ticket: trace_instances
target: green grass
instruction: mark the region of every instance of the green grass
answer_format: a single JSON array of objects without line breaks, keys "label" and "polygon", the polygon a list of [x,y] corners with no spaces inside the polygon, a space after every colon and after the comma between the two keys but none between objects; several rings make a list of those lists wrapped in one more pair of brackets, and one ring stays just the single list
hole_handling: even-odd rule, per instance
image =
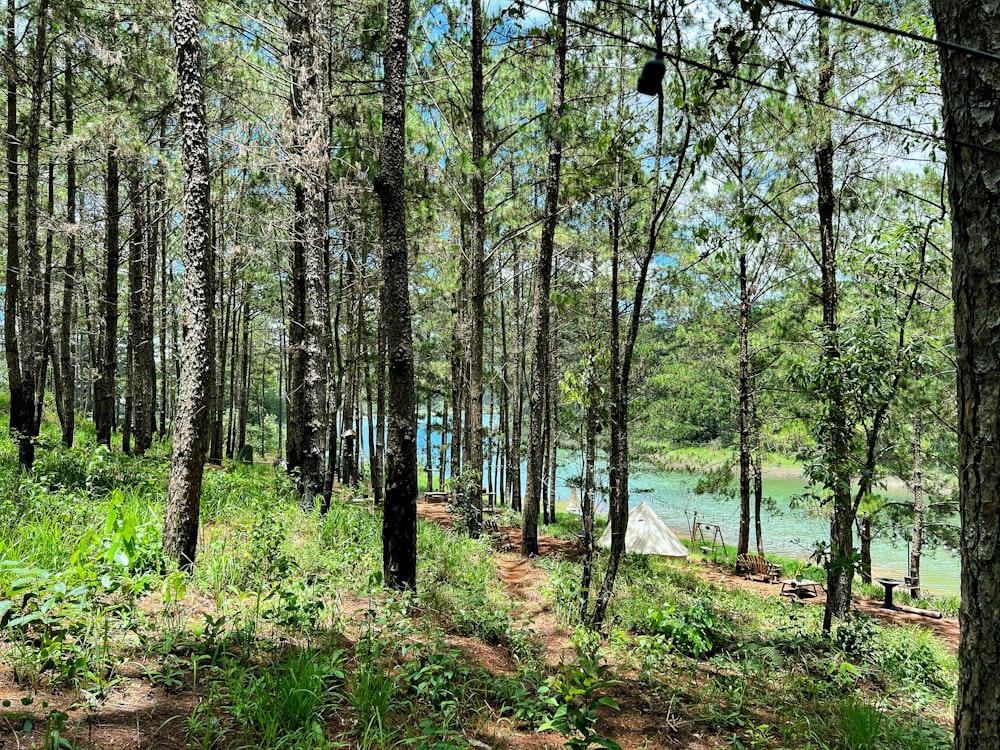
[{"label": "green grass", "polygon": [[[117,683],[134,679],[121,665],[138,663],[152,687],[195,697],[182,727],[190,747],[303,748],[419,746],[458,747],[481,726],[532,731],[552,716],[553,680],[574,670],[573,663],[552,671],[518,604],[502,586],[489,540],[475,540],[433,524],[418,525],[418,590],[415,595],[386,592],[381,585],[381,518],[335,497],[326,516],[299,510],[291,481],[268,465],[240,466],[206,472],[199,560],[192,578],[172,572],[159,552],[167,463],[82,447],[39,451],[39,470],[33,477],[18,477],[10,439],[0,437],[0,644],[26,693],[77,691],[99,717],[103,699]],[[821,610],[714,584],[692,563],[628,556],[623,562],[603,635],[580,629],[572,644],[607,663],[629,701],[660,713],[651,722],[675,720],[709,744],[765,750],[881,746],[914,750],[942,749],[956,681],[956,661],[927,630],[887,628],[866,619],[840,625],[831,637],[820,633]],[[576,562],[544,557],[536,561],[551,575],[546,604],[570,629],[577,626],[580,568]],[[541,532],[572,539],[579,529],[579,517],[562,514]],[[797,561],[775,559],[790,573],[818,579],[822,572]],[[604,576],[606,555],[598,554],[595,584]],[[26,748],[38,739],[18,738]],[[39,727],[49,719],[36,711]]]}]

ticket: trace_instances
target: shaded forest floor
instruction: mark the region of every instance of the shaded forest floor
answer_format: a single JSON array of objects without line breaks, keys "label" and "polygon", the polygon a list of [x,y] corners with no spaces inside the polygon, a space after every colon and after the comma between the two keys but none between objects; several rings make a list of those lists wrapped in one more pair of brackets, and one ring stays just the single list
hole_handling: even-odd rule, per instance
[{"label": "shaded forest floor", "polygon": [[[530,750],[609,740],[625,748],[750,748],[761,750],[947,747],[955,678],[956,623],[882,612],[870,601],[858,600],[858,616],[828,637],[820,632],[821,596],[800,605],[778,596],[779,586],[744,581],[720,565],[628,558],[603,636],[576,626],[579,567],[571,520],[542,530],[540,557],[528,561],[518,556],[519,534],[511,514],[499,517],[499,535],[475,541],[453,530],[446,506],[420,503],[418,594],[392,595],[380,586],[379,520],[368,508],[337,500],[326,517],[300,512],[285,477],[260,466],[214,473],[207,480],[199,564],[193,579],[159,572],[160,476],[142,476],[154,464],[107,456],[115,487],[96,494],[92,465],[83,496],[63,487],[24,486],[1,512],[0,607],[0,748],[393,748]],[[542,726],[561,712],[579,722]]]}]

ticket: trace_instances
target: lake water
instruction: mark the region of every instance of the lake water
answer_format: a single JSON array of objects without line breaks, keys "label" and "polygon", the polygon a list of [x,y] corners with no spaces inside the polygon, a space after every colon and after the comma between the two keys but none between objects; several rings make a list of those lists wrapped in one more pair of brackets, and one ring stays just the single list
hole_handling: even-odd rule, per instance
[{"label": "lake water", "polygon": [[[645,500],[680,537],[688,538],[695,512],[699,522],[720,525],[726,545],[734,546],[737,540],[739,523],[739,500],[712,494],[695,495],[694,489],[699,475],[681,471],[660,472],[634,467],[630,473],[630,506],[635,507]],[[790,509],[792,498],[805,492],[805,482],[798,478],[764,478],[764,495],[772,499],[770,506],[762,509],[762,528],[764,548],[767,553],[805,560],[809,558],[818,540],[829,540],[829,521],[802,508]],[[924,589],[942,595],[959,595],[959,560],[957,554],[946,550],[925,550],[921,562],[921,582]],[[908,555],[906,542],[882,538],[873,540],[872,549],[873,567],[876,574],[900,578],[906,574]],[[581,475],[582,458],[579,453],[560,450],[557,468],[557,501],[567,501],[571,491],[565,480]],[[418,462],[422,468],[424,461],[424,424],[418,420]],[[435,469],[438,461],[437,447],[440,443],[440,433],[435,430],[432,434]],[[888,491],[890,499],[906,500],[906,492]],[[751,548],[755,547],[753,526],[751,524]],[[527,467],[522,465],[522,481]]]},{"label": "lake water", "polygon": [[[630,507],[647,502],[678,535],[688,539],[695,514],[699,522],[720,525],[725,544],[735,547],[739,526],[739,500],[712,494],[694,494],[699,475],[683,471],[655,472],[636,468],[630,472]],[[762,534],[765,552],[793,558],[808,559],[819,540],[829,540],[829,521],[802,508],[790,509],[792,498],[806,491],[803,479],[764,477],[764,495],[774,501],[762,510]],[[944,550],[924,550],[921,562],[922,587],[940,595],[957,595],[959,591],[959,560],[957,554]],[[873,567],[876,573],[901,579],[906,573],[908,557],[907,543],[890,539],[874,539],[872,546]],[[563,478],[580,474],[580,461],[561,456],[557,474]],[[557,498],[568,497],[570,490],[563,484],[557,487]],[[891,499],[906,499],[905,491],[889,491]],[[751,550],[755,547],[754,529],[751,522]]]}]

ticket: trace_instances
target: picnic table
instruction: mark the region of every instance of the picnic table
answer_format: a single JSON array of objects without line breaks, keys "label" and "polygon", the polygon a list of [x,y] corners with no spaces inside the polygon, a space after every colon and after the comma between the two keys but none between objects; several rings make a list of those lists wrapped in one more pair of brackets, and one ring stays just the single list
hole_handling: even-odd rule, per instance
[{"label": "picnic table", "polygon": [[817,596],[824,590],[822,583],[806,579],[799,579],[794,578],[781,581],[782,587],[780,592],[782,595],[797,596],[801,597],[806,596]]}]

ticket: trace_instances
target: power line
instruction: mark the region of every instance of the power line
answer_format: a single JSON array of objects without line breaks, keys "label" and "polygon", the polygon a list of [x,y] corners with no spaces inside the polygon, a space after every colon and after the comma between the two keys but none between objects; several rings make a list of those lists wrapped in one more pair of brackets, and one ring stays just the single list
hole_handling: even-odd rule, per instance
[{"label": "power line", "polygon": [[[567,21],[580,28],[602,37],[621,42],[673,61],[732,80],[741,82],[751,87],[786,97],[791,97],[805,103],[869,122],[886,128],[893,129],[919,139],[933,143],[947,143],[999,156],[1000,150],[990,147],[943,135],[934,134],[909,126],[874,116],[864,112],[818,100],[798,92],[791,92],[763,82],[757,79],[752,79],[682,55],[657,49],[652,46],[575,18],[568,17]],[[545,8],[524,1],[523,6],[543,13],[550,17],[554,17],[554,13]]]},{"label": "power line", "polygon": [[839,13],[820,6],[806,4],[797,0],[769,0],[777,4],[809,12],[816,15],[831,18],[852,25],[894,36],[905,38],[939,48],[961,53],[974,57],[996,63],[1000,63],[1000,55],[947,40],[938,39],[907,31],[894,27]]}]

